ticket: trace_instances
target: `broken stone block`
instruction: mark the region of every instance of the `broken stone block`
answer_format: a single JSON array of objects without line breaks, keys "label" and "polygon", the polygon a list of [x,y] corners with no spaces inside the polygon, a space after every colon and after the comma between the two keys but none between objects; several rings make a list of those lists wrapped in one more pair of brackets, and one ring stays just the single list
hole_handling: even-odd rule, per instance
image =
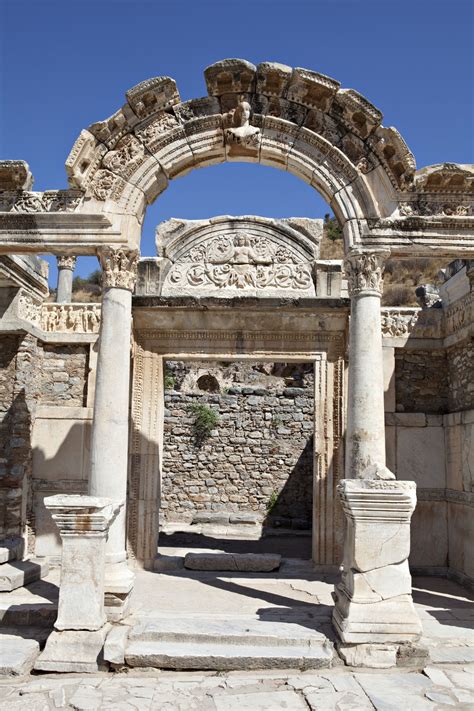
[{"label": "broken stone block", "polygon": [[282,557],[278,554],[244,554],[222,553],[189,553],[185,556],[184,563],[184,567],[192,570],[225,571],[260,572],[268,572],[277,569],[280,565]]},{"label": "broken stone block", "polygon": [[382,669],[396,666],[397,658],[397,646],[393,645],[373,644],[366,644],[344,645],[338,647],[339,654],[348,666],[357,667],[378,668]]}]

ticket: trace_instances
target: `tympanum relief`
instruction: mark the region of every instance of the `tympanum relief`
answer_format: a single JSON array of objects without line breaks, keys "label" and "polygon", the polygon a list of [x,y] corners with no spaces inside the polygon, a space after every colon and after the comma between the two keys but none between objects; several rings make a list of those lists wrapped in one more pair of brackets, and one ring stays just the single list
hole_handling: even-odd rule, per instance
[{"label": "tympanum relief", "polygon": [[240,230],[232,234],[221,235],[193,247],[172,267],[167,276],[164,287],[164,293],[185,293],[189,291],[199,290],[215,295],[216,290],[223,296],[233,291],[243,292],[267,290],[279,292],[296,292],[300,296],[307,296],[314,293],[311,269],[311,263],[304,260],[285,246],[278,244],[263,236],[251,235]]}]

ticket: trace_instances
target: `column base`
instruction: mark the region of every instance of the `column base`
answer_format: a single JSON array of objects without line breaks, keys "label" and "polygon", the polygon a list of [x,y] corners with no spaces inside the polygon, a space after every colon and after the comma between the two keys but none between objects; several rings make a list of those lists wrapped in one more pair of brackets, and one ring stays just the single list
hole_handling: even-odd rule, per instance
[{"label": "column base", "polygon": [[350,644],[385,643],[400,643],[418,640],[422,633],[421,623],[416,613],[411,596],[406,594],[379,601],[369,602],[358,602],[349,598],[339,584],[334,591],[335,607],[333,614],[333,623],[342,642]]},{"label": "column base", "polygon": [[121,620],[129,613],[131,594],[133,589],[135,578],[135,574],[128,568],[126,560],[122,562],[106,564],[105,570],[104,601],[105,613],[109,622],[116,622]]},{"label": "column base", "polygon": [[107,670],[108,666],[103,657],[103,648],[107,634],[110,629],[110,625],[105,625],[100,630],[94,631],[75,630],[53,631],[48,638],[45,648],[36,661],[34,669],[42,671],[69,672],[87,673]]}]

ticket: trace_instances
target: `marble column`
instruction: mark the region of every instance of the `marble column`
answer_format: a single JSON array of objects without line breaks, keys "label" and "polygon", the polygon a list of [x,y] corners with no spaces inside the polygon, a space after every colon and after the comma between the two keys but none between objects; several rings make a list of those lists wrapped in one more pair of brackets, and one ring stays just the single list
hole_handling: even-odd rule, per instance
[{"label": "marble column", "polygon": [[421,634],[421,625],[413,606],[408,558],[410,549],[410,520],[416,504],[416,484],[411,481],[399,481],[385,465],[385,432],[383,358],[380,307],[381,303],[383,266],[386,253],[354,251],[347,256],[345,267],[351,299],[349,342],[349,370],[346,445],[346,477],[338,486],[338,494],[346,520],[341,582],[335,586],[333,622],[340,640],[339,651],[348,664],[355,666],[384,667],[394,666],[404,653],[402,647],[417,641]]},{"label": "marble column", "polygon": [[104,598],[105,545],[110,525],[124,504],[109,499],[79,495],[58,495],[45,498],[44,502],[59,529],[62,542],[61,573],[57,619],[54,626],[55,630],[48,638],[45,649],[36,662],[35,669],[46,671],[68,671],[72,672],[97,671],[102,667],[101,655],[107,631]]},{"label": "marble column", "polygon": [[380,309],[383,281],[383,266],[386,253],[373,253],[353,252],[346,257],[345,267],[351,300],[351,309],[349,335],[349,361],[346,440],[346,479],[365,477],[368,467],[385,466],[385,437],[383,359]]},{"label": "marble column", "polygon": [[68,303],[72,301],[72,290],[73,274],[76,263],[76,257],[69,255],[57,256],[57,264],[58,274],[56,300],[57,303]]},{"label": "marble column", "polygon": [[[105,497],[119,501],[126,501],[127,489],[129,426],[131,303],[137,272],[138,252],[107,248],[100,251],[99,258],[103,270],[102,279],[103,291],[91,447],[91,471],[88,491],[92,496]],[[106,546],[105,593],[106,612],[109,620],[119,620],[125,613],[134,579],[133,573],[128,569],[126,559],[126,511],[124,506],[112,524]]]}]

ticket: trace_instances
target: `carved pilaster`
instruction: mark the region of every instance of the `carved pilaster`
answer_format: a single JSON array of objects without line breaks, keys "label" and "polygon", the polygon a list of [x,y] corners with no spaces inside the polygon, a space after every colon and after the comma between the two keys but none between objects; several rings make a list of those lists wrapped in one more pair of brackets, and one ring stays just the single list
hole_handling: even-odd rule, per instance
[{"label": "carved pilaster", "polygon": [[57,256],[57,265],[58,269],[65,269],[69,270],[74,271],[76,264],[77,260],[75,256],[69,255],[63,255],[61,256]]},{"label": "carved pilaster", "polygon": [[108,288],[112,287],[121,288],[126,290],[133,291],[136,281],[139,256],[138,250],[128,250],[122,249],[104,248],[99,251],[98,256],[102,269],[102,284],[103,288]]},{"label": "carved pilaster", "polygon": [[348,280],[349,295],[352,297],[364,293],[381,296],[383,289],[383,274],[385,261],[389,253],[381,252],[353,252],[348,254],[345,260],[344,267]]}]

